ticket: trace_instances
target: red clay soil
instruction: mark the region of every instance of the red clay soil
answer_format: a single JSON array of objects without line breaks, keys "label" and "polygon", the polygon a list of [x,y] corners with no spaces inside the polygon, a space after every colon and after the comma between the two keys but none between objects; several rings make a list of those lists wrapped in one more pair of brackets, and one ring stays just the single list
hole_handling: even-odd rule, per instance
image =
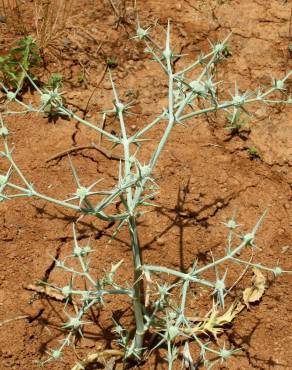
[{"label": "red clay soil", "polygon": [[[139,227],[144,262],[187,270],[195,257],[202,263],[210,260],[210,249],[216,257],[223,254],[227,229],[222,225],[237,209],[238,221],[246,232],[251,229],[266,208],[268,214],[258,234],[257,261],[272,267],[278,264],[285,269],[292,269],[292,217],[291,190],[292,142],[291,107],[256,106],[251,108],[254,113],[240,135],[229,135],[224,128],[226,121],[222,114],[190,120],[187,127],[176,127],[159,162],[155,175],[162,191],[156,201],[161,207],[145,216]],[[33,370],[39,368],[35,361],[45,358],[47,350],[57,345],[57,340],[62,339],[63,303],[24,289],[27,285],[45,277],[51,282],[66,282],[52,264],[52,257],[70,255],[72,244],[72,223],[78,215],[34,198],[0,203],[0,232],[1,248],[0,271],[0,369]],[[160,113],[166,101],[167,84],[163,72],[144,54],[144,45],[130,38],[135,33],[135,15],[132,1],[127,1],[124,9],[117,9],[122,16],[119,21],[109,1],[80,0],[74,2],[66,28],[45,53],[46,68],[37,72],[44,82],[52,71],[63,74],[67,101],[81,116],[85,112],[89,121],[100,122],[100,110],[112,107],[112,94],[107,74],[97,87],[105,71],[107,58],[118,65],[111,70],[120,95],[139,101],[134,110],[137,115],[128,117],[127,124],[135,131]],[[243,91],[271,84],[271,77],[281,78],[292,65],[289,50],[291,22],[291,3],[281,0],[220,0],[138,1],[137,6],[142,27],[152,26],[154,35],[162,42],[167,20],[172,19],[172,42],[178,54],[186,54],[185,62],[197,57],[199,50],[208,50],[208,40],[221,40],[232,31],[230,42],[232,55],[218,67],[217,78],[224,83],[221,89],[233,91],[235,80]],[[219,339],[229,347],[241,347],[242,351],[218,369],[292,369],[291,303],[292,299],[291,276],[285,275],[272,282],[260,302],[243,311]],[[37,189],[63,200],[76,190],[66,156],[46,162],[52,156],[74,146],[90,144],[96,138],[92,132],[73,122],[60,119],[50,123],[44,115],[7,118],[15,160]],[[115,226],[86,216],[78,224],[78,235],[82,244],[91,236],[91,243],[96,252],[92,260],[97,276],[123,258],[120,279],[131,281],[131,253],[126,230],[121,231],[116,240],[108,244]],[[132,313],[126,302],[112,300],[104,311],[96,311],[98,325],[88,326],[85,337],[75,346],[79,358],[114,345],[112,315],[131,326]],[[90,184],[98,177],[111,184],[116,180],[118,161],[107,158],[93,148],[72,153],[72,159],[84,184]],[[0,24],[2,54],[19,36],[7,20]],[[163,351],[154,351],[146,363],[132,368],[167,369]],[[73,351],[66,351],[65,361],[48,364],[46,369],[70,369],[77,362]],[[24,0],[22,18],[28,30],[33,34],[33,2]],[[259,156],[251,158],[246,149],[256,147]],[[109,121],[106,128],[110,130],[118,130],[118,123]],[[154,146],[154,142],[143,152],[146,160]],[[159,126],[152,134],[152,138],[159,137],[163,130]],[[6,320],[26,315],[30,318],[2,323]],[[22,99],[34,100],[37,96],[26,93]]]}]

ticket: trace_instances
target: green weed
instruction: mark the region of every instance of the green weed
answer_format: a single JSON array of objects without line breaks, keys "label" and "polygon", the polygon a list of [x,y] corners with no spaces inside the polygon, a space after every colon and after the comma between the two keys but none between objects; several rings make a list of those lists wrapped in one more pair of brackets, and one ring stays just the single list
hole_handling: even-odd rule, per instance
[{"label": "green weed", "polygon": [[231,135],[239,133],[241,129],[245,126],[246,122],[246,119],[243,119],[242,116],[242,110],[237,108],[234,108],[234,112],[231,114],[228,113],[226,117],[227,121],[227,123],[225,127],[224,128],[225,130],[230,132]]},{"label": "green weed", "polygon": [[29,74],[31,79],[36,80],[36,77],[33,73],[33,68],[39,66],[42,60],[39,53],[39,49],[35,41],[31,36],[27,36],[17,41],[16,47],[11,48],[9,52],[5,55],[0,57],[0,70],[2,83],[7,87],[11,89],[15,90],[19,92],[28,81],[27,74]]},{"label": "green weed", "polygon": [[246,149],[246,150],[248,154],[251,159],[259,158],[259,153],[256,147],[250,147]]},{"label": "green weed", "polygon": [[46,88],[50,90],[54,90],[62,87],[63,82],[63,78],[62,74],[58,73],[52,73],[48,81],[45,85]]}]

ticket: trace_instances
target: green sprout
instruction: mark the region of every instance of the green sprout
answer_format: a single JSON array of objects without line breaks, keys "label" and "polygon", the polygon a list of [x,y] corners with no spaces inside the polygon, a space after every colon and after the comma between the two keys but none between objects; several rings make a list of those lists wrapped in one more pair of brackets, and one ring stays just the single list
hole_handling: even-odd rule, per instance
[{"label": "green sprout", "polygon": [[228,113],[226,119],[227,117],[227,123],[224,128],[225,130],[229,131],[231,135],[238,134],[241,130],[246,124],[246,120],[242,118],[242,115],[243,111],[239,108],[234,108],[234,112],[232,114]]},{"label": "green sprout", "polygon": [[80,73],[77,78],[79,83],[82,84],[86,82],[86,75],[84,71]]},{"label": "green sprout", "polygon": [[113,58],[109,57],[107,58],[106,59],[106,63],[109,68],[113,69],[117,67],[118,65],[118,64]]},{"label": "green sprout", "polygon": [[50,90],[55,90],[62,87],[63,79],[63,78],[62,74],[58,73],[52,73],[48,81],[45,85],[46,88]]},{"label": "green sprout", "polygon": [[257,148],[255,147],[248,147],[246,150],[248,154],[251,159],[259,158],[259,153]]}]

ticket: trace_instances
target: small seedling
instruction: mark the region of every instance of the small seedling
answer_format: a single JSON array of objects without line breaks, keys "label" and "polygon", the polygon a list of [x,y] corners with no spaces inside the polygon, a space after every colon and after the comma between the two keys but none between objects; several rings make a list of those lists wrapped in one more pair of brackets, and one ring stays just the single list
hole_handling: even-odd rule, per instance
[{"label": "small seedling", "polygon": [[81,66],[82,68],[77,77],[77,80],[79,84],[84,84],[86,87],[88,80],[88,72],[84,65],[82,63]]},{"label": "small seedling", "polygon": [[58,108],[60,106],[65,106],[66,104],[66,100],[62,93],[60,93],[58,87],[52,90],[44,90],[44,94],[42,95],[43,99],[42,100],[43,104],[42,111],[46,116],[49,120],[54,122],[59,118],[57,117],[61,117],[64,119],[68,119],[67,115],[59,111]]},{"label": "small seedling", "polygon": [[106,59],[106,63],[109,68],[113,69],[117,67],[118,65],[118,64],[114,59],[109,57],[109,58]]},{"label": "small seedling", "polygon": [[79,83],[82,84],[86,82],[86,76],[84,72],[81,72],[78,76],[77,78]]},{"label": "small seedling", "polygon": [[48,81],[45,85],[45,87],[49,90],[54,90],[62,87],[63,79],[63,78],[62,74],[58,73],[52,73]]},{"label": "small seedling", "polygon": [[227,123],[225,127],[223,128],[227,131],[232,135],[238,134],[245,125],[246,124],[246,120],[242,118],[242,111],[240,108],[238,109],[235,108],[233,113],[231,114],[228,113],[226,117],[227,121]]},{"label": "small seedling", "polygon": [[27,74],[29,74],[32,80],[36,80],[36,77],[33,73],[32,69],[40,65],[41,61],[42,60],[40,56],[38,47],[35,41],[31,36],[27,36],[17,41],[16,47],[12,48],[8,53],[0,58],[0,70],[2,77],[2,82],[7,88],[15,90],[19,92],[28,81]]},{"label": "small seedling", "polygon": [[246,150],[248,154],[251,159],[259,158],[259,153],[256,147],[248,147]]}]

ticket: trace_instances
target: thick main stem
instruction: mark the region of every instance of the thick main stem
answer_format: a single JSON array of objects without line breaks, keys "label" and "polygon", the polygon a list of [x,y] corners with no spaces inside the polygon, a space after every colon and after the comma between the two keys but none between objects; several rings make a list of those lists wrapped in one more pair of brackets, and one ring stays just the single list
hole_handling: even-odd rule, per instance
[{"label": "thick main stem", "polygon": [[[132,191],[131,185],[126,190],[127,199],[126,204],[128,215],[128,224],[130,235],[132,251],[134,272],[133,295],[132,297],[133,301],[133,305],[136,327],[135,336],[128,351],[128,356],[133,357],[139,357],[143,348],[144,334],[143,300],[144,302],[143,291],[143,284],[141,262],[141,254],[138,236],[137,232],[136,217],[133,206]],[[120,125],[122,137],[122,141],[124,152],[124,171],[125,177],[131,176],[130,146],[130,143],[127,136],[123,113],[123,105],[121,104],[113,82],[112,83],[113,89]]]},{"label": "thick main stem", "polygon": [[144,335],[145,330],[144,329],[143,304],[143,286],[142,271],[141,266],[142,266],[140,246],[137,232],[137,228],[135,216],[131,216],[129,219],[129,226],[131,242],[133,259],[134,267],[134,274],[133,297],[133,305],[134,313],[135,317],[136,327],[135,337],[132,344],[132,348],[135,352],[135,354],[139,356],[143,347]]},{"label": "thick main stem", "polygon": [[[140,354],[143,344],[145,330],[143,314],[143,281],[142,276],[143,272],[142,269],[141,252],[137,232],[135,216],[130,216],[129,223],[130,228],[132,249],[134,261],[134,275],[135,279],[134,284],[134,298],[133,302],[135,315],[136,329],[135,338],[132,345],[136,353]],[[172,70],[171,61],[170,38],[170,27],[168,24],[168,28],[166,44],[166,54],[167,72],[169,80],[168,83],[168,114],[169,122],[161,140],[150,161],[150,172],[152,172],[172,130],[175,122],[174,112],[173,89],[173,80],[174,78]],[[135,208],[143,190],[147,180],[143,178],[141,186],[137,189],[133,199],[132,199],[132,210]]]}]

